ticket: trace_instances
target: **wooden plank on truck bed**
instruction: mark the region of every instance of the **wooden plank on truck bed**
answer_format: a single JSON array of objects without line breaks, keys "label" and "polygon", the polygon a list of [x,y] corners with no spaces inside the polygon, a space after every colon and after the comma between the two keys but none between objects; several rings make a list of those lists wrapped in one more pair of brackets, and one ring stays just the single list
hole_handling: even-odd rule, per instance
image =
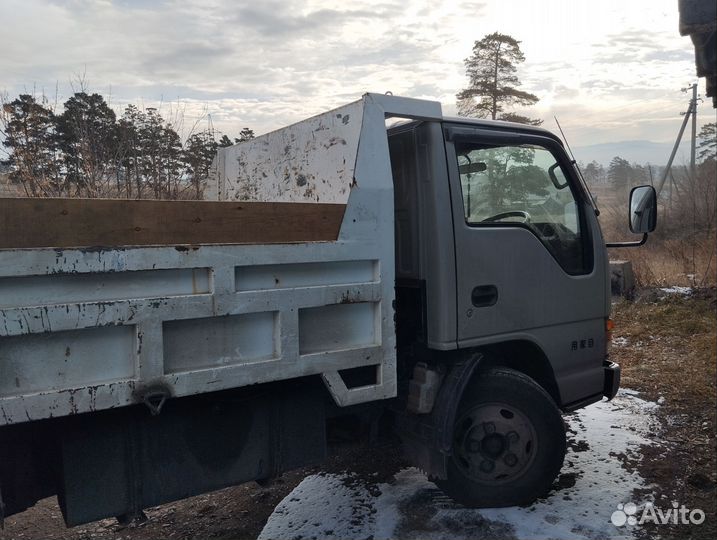
[{"label": "wooden plank on truck bed", "polygon": [[262,244],[331,241],[337,240],[346,204],[259,202],[132,200],[41,198],[0,198],[0,249],[18,248],[61,248],[212,244]]}]

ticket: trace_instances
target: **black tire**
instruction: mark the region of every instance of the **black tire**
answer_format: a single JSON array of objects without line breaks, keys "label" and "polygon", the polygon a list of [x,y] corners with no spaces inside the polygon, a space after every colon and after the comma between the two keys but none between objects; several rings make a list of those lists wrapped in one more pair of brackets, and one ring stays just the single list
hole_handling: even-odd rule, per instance
[{"label": "black tire", "polygon": [[565,426],[560,411],[548,393],[532,379],[517,371],[505,368],[497,368],[477,374],[466,388],[459,406],[454,427],[452,456],[447,459],[447,478],[433,480],[447,495],[463,505],[476,508],[501,507],[529,504],[549,491],[562,466],[566,450]]}]

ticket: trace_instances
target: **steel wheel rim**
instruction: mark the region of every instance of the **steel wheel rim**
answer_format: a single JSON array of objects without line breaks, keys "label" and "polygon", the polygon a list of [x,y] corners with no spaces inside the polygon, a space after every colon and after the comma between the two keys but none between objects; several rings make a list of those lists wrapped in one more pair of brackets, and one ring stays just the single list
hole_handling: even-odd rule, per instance
[{"label": "steel wheel rim", "polygon": [[453,459],[459,470],[471,480],[486,484],[503,484],[521,477],[530,467],[535,459],[538,448],[538,442],[536,430],[526,415],[516,408],[503,403],[483,403],[475,406],[463,413],[455,424]]}]

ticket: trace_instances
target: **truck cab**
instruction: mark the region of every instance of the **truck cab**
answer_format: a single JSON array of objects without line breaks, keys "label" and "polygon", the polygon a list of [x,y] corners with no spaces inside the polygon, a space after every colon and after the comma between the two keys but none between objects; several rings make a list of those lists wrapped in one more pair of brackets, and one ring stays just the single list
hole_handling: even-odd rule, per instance
[{"label": "truck cab", "polygon": [[405,408],[430,420],[398,415],[408,452],[451,497],[469,506],[500,506],[529,502],[547,491],[562,465],[566,442],[558,415],[615,395],[619,385],[619,366],[607,358],[607,326],[611,303],[609,264],[594,202],[560,140],[547,130],[518,124],[460,118],[403,122],[389,129],[388,136],[395,190],[397,330],[399,358],[414,367]]},{"label": "truck cab", "polygon": [[389,144],[395,189],[397,297],[412,297],[425,313],[407,341],[423,343],[434,351],[481,350],[493,358],[509,358],[521,364],[521,370],[540,380],[559,406],[567,411],[597,400],[614,389],[605,388],[606,324],[610,309],[609,271],[605,247],[592,200],[559,140],[547,130],[516,124],[451,118],[436,122],[412,122],[389,129]]}]

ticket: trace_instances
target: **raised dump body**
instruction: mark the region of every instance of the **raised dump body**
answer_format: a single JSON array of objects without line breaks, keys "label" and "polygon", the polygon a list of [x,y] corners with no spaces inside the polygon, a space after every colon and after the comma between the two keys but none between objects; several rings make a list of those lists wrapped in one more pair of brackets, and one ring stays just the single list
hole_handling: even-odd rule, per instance
[{"label": "raised dump body", "polygon": [[[357,102],[218,152],[218,176],[209,191],[219,201],[193,202],[0,199],[0,425],[119,407],[145,401],[158,407],[165,399],[320,373],[338,405],[346,405],[395,396],[393,189],[384,118],[393,111],[409,116],[441,115],[438,104],[369,95]],[[348,389],[338,371],[364,366],[375,366],[374,384]]]}]

